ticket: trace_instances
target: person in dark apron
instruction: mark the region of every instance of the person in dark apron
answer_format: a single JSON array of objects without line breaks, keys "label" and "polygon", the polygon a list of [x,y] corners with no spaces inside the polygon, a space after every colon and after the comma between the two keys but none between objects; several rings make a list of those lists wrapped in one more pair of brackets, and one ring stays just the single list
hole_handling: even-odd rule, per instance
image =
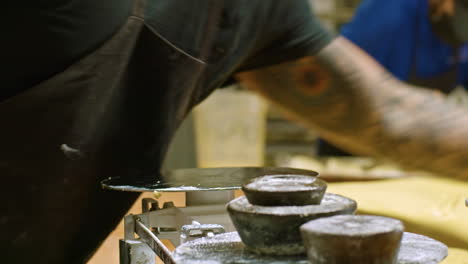
[{"label": "person in dark apron", "polygon": [[[115,1],[70,0],[66,1],[33,1],[28,9],[21,2],[6,4],[5,16],[1,28],[5,38],[2,42],[3,89],[0,96],[0,173],[2,181],[0,227],[0,263],[83,263],[114,228],[137,198],[137,194],[102,190],[99,182],[108,177],[129,177],[133,180],[150,181],[160,180],[161,164],[172,135],[193,106],[205,98],[216,88],[221,86],[236,72],[260,67],[298,58],[320,49],[333,39],[331,35],[321,28],[305,0],[279,3],[275,1],[228,1],[210,0],[196,1],[174,0],[123,0]],[[298,24],[304,24],[303,30],[297,31],[280,41],[281,37],[292,30]],[[312,44],[307,40],[319,37]]]},{"label": "person in dark apron", "polygon": [[[413,85],[433,89],[448,94],[459,85],[468,84],[468,18],[462,18],[463,14],[468,15],[467,11],[468,1],[448,0],[424,0],[410,1],[400,0],[383,2],[378,0],[366,0],[361,5],[352,21],[342,29],[342,34],[371,54],[391,72],[405,81]],[[317,154],[321,156],[351,156],[353,155],[320,138],[318,142]],[[385,37],[389,38],[376,42],[380,37],[388,32],[392,32]],[[401,54],[401,59],[392,58],[395,54]],[[436,57],[432,61],[426,57]],[[431,63],[438,66],[427,67]],[[392,25],[397,31],[393,34]],[[406,27],[398,29],[396,27]]]}]

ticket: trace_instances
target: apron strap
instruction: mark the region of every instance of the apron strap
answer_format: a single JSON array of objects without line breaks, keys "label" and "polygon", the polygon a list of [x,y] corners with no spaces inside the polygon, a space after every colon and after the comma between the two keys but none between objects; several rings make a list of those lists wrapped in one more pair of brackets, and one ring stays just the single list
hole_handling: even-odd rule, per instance
[{"label": "apron strap", "polygon": [[144,18],[144,12],[147,0],[132,0],[132,8],[131,15],[142,18]]}]

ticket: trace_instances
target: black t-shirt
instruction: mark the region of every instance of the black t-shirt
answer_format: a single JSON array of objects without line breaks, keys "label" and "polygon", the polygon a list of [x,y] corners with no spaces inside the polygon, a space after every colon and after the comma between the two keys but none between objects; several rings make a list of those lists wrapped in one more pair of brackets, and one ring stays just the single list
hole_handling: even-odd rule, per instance
[{"label": "black t-shirt", "polygon": [[[0,45],[1,71],[0,84],[1,82],[0,100],[22,91],[60,72],[73,63],[96,48],[113,34],[125,21],[131,9],[131,0],[36,0],[25,3],[21,1],[11,2],[4,7],[4,14],[0,19],[0,31],[3,36]],[[329,42],[331,37],[320,25],[309,7],[307,0],[238,0],[225,1],[220,33],[216,36],[218,45],[209,56],[213,62],[220,61],[228,48],[231,56],[228,60],[224,59],[223,65],[216,65],[224,75],[269,65],[313,54]],[[208,11],[203,1],[169,0],[148,0],[147,23],[176,46],[196,57],[197,46],[197,23],[203,23],[203,15]]]}]

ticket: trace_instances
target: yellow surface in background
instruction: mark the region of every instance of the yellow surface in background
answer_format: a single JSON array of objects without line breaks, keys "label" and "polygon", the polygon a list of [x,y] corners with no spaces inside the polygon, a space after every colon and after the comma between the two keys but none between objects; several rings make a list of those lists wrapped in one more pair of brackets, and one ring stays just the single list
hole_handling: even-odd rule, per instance
[{"label": "yellow surface in background", "polygon": [[358,214],[382,215],[399,219],[404,222],[406,231],[425,235],[438,240],[452,248],[449,257],[442,263],[447,264],[468,264],[468,209],[465,205],[465,198],[468,198],[468,182],[458,181],[444,178],[426,177],[411,177],[399,179],[363,182],[329,183],[327,192],[340,194],[355,199],[358,204]]},{"label": "yellow surface in background", "polygon": [[448,257],[443,261],[442,260],[441,264],[468,264],[468,250],[458,249],[454,248],[450,248]]}]

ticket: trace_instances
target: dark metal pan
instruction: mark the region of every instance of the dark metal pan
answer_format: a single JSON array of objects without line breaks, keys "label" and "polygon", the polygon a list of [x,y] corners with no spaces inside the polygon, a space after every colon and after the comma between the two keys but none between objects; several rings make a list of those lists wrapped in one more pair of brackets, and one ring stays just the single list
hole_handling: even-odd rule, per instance
[{"label": "dark metal pan", "polygon": [[101,182],[102,187],[106,189],[135,192],[185,192],[196,191],[219,190],[233,190],[240,189],[242,185],[252,178],[268,175],[286,174],[295,175],[318,176],[317,172],[307,170],[288,168],[266,167],[225,167],[221,168],[198,168],[182,169],[167,171],[153,177],[147,177],[143,180],[139,178],[130,176],[122,177],[111,177]]}]

